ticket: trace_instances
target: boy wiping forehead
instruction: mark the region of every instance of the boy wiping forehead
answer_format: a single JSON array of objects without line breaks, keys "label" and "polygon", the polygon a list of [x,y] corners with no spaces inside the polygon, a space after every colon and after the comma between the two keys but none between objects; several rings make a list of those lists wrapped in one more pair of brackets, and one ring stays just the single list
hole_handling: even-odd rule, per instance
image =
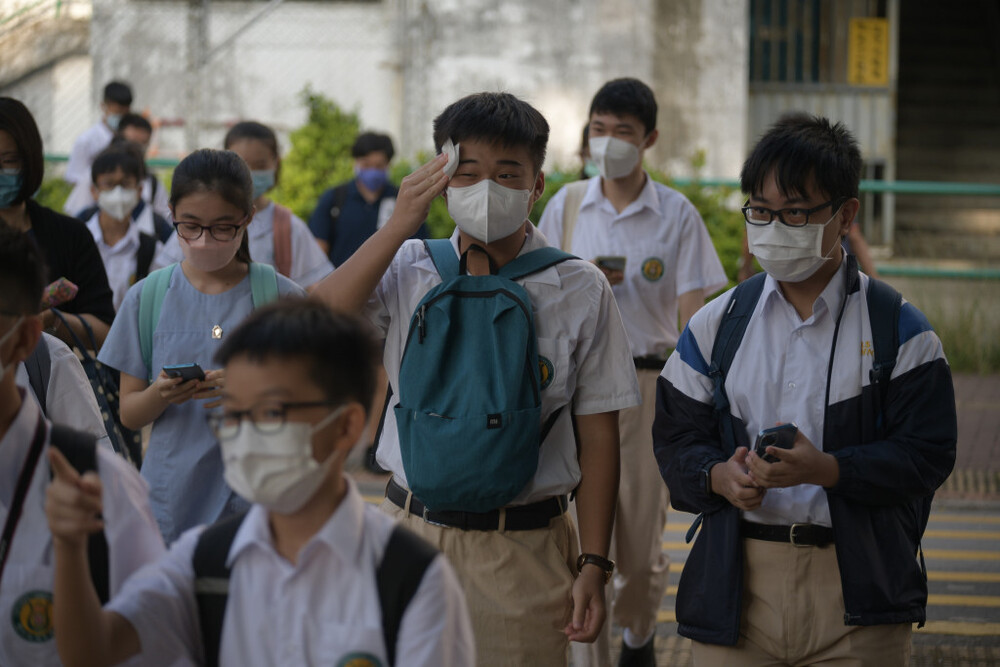
[{"label": "boy wiping forehead", "polygon": [[[428,293],[444,283],[429,246],[417,241],[406,242],[426,216],[432,199],[443,194],[457,227],[449,242],[453,262],[463,257],[468,276],[485,276],[518,264],[549,243],[528,221],[528,212],[544,190],[543,164],[549,125],[532,106],[506,93],[481,93],[461,99],[444,110],[434,123],[435,146],[442,154],[404,179],[392,219],[316,291],[332,307],[363,312],[385,338],[384,361],[394,394],[376,453],[380,464],[394,473],[382,508],[448,554],[463,583],[472,618],[480,664],[565,664],[568,641],[593,641],[604,620],[603,584],[614,564],[606,560],[618,483],[618,410],[639,402],[627,339],[607,281],[593,265],[573,258],[514,279],[530,299],[540,376],[540,420],[548,429],[537,450],[537,468],[514,497],[485,511],[455,506],[440,512],[412,489],[418,464],[449,465],[432,439],[412,445],[409,465],[405,465],[397,416],[400,395],[414,394],[415,387],[401,374],[412,316]],[[565,512],[567,495],[576,488],[583,556],[577,553],[576,527]],[[472,375],[456,380],[455,392],[475,393],[484,378]],[[487,485],[511,472],[503,468],[476,470]],[[481,436],[469,436],[468,447],[482,446]],[[459,158],[445,168],[456,145]],[[497,362],[518,365],[518,358]]]}]

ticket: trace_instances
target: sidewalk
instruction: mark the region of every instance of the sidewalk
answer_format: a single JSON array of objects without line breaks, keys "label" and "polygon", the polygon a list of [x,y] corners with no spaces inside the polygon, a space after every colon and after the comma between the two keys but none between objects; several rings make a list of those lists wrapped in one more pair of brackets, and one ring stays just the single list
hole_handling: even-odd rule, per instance
[{"label": "sidewalk", "polygon": [[1000,501],[1000,375],[981,376],[966,374],[955,374],[954,380],[958,420],[958,443],[955,470],[938,493],[939,497],[947,499]]}]

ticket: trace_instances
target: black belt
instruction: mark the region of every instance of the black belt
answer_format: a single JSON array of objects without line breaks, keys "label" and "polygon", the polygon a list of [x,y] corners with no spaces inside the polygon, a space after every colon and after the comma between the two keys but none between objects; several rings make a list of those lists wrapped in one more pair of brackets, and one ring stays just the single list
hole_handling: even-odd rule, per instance
[{"label": "black belt", "polygon": [[651,370],[662,371],[667,360],[656,356],[644,356],[642,357],[633,357],[635,368],[639,370]]},{"label": "black belt", "polygon": [[[468,530],[490,531],[499,529],[500,525],[501,510],[494,510],[483,513],[456,511],[431,511],[413,495],[410,500],[409,513],[421,517],[429,523]],[[507,507],[502,510],[505,515],[504,529],[510,531],[534,530],[548,527],[551,519],[563,514],[567,507],[567,498],[564,494],[526,505]],[[387,486],[386,495],[390,502],[404,509],[410,492],[396,482],[393,477]]]},{"label": "black belt", "polygon": [[784,525],[770,525],[751,522],[743,520],[741,524],[741,536],[745,538],[784,543],[790,543],[795,546],[813,546],[822,547],[834,542],[834,534],[832,528],[811,524],[796,523],[790,526]]}]

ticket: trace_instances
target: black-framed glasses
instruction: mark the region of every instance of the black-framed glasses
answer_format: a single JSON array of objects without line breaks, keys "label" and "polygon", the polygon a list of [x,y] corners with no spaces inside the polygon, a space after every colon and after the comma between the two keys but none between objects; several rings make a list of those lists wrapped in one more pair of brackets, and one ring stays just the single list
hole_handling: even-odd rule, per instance
[{"label": "black-framed glasses", "polygon": [[279,432],[287,422],[287,410],[321,407],[332,407],[336,404],[329,401],[305,401],[303,402],[281,402],[267,403],[255,406],[247,410],[226,410],[207,415],[207,419],[210,427],[220,441],[229,440],[237,435],[243,422],[248,420],[260,434],[273,434]]},{"label": "black-framed glasses", "polygon": [[792,227],[801,227],[809,223],[810,216],[830,206],[834,212],[849,198],[839,197],[828,201],[809,209],[797,207],[793,207],[775,210],[760,206],[749,206],[749,198],[741,209],[747,223],[758,226],[764,226],[769,224],[776,218],[783,224]]},{"label": "black-framed glasses", "polygon": [[206,229],[214,240],[224,242],[233,240],[236,236],[242,224],[220,224],[207,226],[191,222],[174,222],[173,225],[179,237],[188,241],[194,241],[200,239]]}]

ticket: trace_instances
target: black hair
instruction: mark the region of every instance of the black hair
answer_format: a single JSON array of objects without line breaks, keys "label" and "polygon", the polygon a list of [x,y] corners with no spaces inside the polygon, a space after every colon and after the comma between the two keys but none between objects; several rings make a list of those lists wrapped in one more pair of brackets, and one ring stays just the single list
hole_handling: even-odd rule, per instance
[{"label": "black hair", "polygon": [[134,127],[152,134],[153,129],[151,123],[144,117],[138,114],[132,113],[127,113],[122,116],[117,129],[117,134],[121,136],[123,130],[127,127]]},{"label": "black hair", "polygon": [[395,154],[393,142],[388,135],[371,132],[366,132],[359,135],[352,146],[351,152],[352,158],[360,158],[375,152],[381,152],[386,155],[387,160],[391,161]]},{"label": "black hair", "polygon": [[[214,192],[248,216],[253,212],[253,185],[250,171],[244,160],[232,151],[209,149],[200,149],[186,156],[178,165],[173,173],[170,192],[170,205],[174,209],[182,199],[190,194],[202,192]],[[251,260],[248,241],[248,231],[244,230],[243,238],[236,257],[239,261],[249,264]]]},{"label": "black hair", "polygon": [[862,160],[858,143],[849,130],[841,123],[833,124],[826,118],[799,112],[782,116],[760,139],[743,165],[740,176],[742,191],[748,195],[757,195],[762,192],[765,180],[773,173],[779,191],[784,195],[795,194],[804,195],[813,184],[824,196],[835,199],[841,197],[858,198]]},{"label": "black hair", "polygon": [[250,121],[242,121],[232,126],[225,136],[224,143],[224,148],[228,150],[235,143],[240,140],[249,139],[257,140],[263,142],[271,151],[276,158],[280,157],[280,153],[277,138],[273,130],[267,126],[258,122]]},{"label": "black hair", "polygon": [[658,107],[652,90],[643,82],[634,78],[618,78],[605,83],[594,96],[588,115],[588,119],[596,113],[609,113],[619,116],[630,114],[636,117],[644,126],[647,135],[656,129],[656,123]]},{"label": "black hair", "polygon": [[581,152],[585,150],[589,150],[589,122],[583,126],[581,140],[581,146],[580,148]]},{"label": "black hair", "polygon": [[137,183],[145,177],[145,171],[139,147],[132,142],[123,141],[119,143],[113,143],[95,157],[91,170],[92,181],[96,187],[98,177],[103,174],[112,173],[119,169],[126,175],[135,177]]},{"label": "black hair", "polygon": [[112,81],[105,86],[103,93],[103,101],[118,104],[125,107],[130,107],[132,103],[133,99],[132,91],[128,84],[118,81]]},{"label": "black hair", "polygon": [[45,288],[46,268],[39,249],[29,234],[15,229],[0,220],[0,310],[21,315],[37,314],[40,310],[43,292]]},{"label": "black hair", "polygon": [[227,336],[215,357],[217,364],[226,365],[235,357],[244,356],[252,362],[263,362],[271,359],[304,361],[312,382],[321,388],[327,400],[333,403],[355,401],[370,410],[376,383],[375,367],[376,349],[366,324],[355,316],[333,311],[321,303],[308,299],[291,297],[256,310]]},{"label": "black hair", "polygon": [[508,147],[526,147],[530,154],[536,173],[540,171],[545,159],[549,130],[548,122],[534,107],[511,94],[500,92],[483,92],[464,97],[448,106],[433,122],[433,135],[436,152],[440,154],[442,146],[449,138],[456,144],[466,140],[480,140]]},{"label": "black hair", "polygon": [[44,173],[44,162],[41,136],[33,116],[24,104],[13,98],[0,96],[0,129],[11,135],[17,147],[21,164],[22,185],[19,193],[11,204],[16,205],[26,201],[40,188]]}]

